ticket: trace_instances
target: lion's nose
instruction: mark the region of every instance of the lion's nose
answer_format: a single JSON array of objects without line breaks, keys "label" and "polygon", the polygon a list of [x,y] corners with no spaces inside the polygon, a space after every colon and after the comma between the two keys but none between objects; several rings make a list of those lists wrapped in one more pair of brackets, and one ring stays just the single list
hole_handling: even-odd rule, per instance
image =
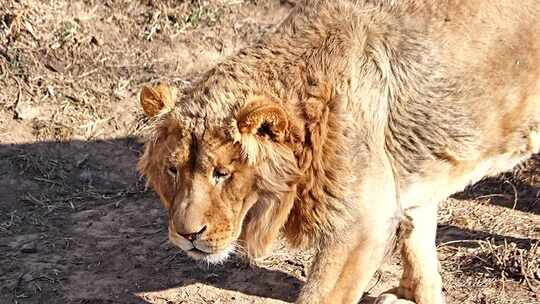
[{"label": "lion's nose", "polygon": [[185,238],[186,239],[192,242],[199,236],[207,229],[207,226],[205,225],[197,232],[191,233],[187,233],[178,231],[178,234]]}]

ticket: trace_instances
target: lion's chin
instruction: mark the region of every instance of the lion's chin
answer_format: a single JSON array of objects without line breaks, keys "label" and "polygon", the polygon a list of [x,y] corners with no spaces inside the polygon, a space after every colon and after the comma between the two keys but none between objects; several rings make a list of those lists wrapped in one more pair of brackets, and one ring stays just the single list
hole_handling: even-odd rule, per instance
[{"label": "lion's chin", "polygon": [[208,253],[195,248],[186,251],[188,256],[196,260],[201,260],[209,264],[219,264],[225,262],[230,256],[233,251],[233,247],[232,246],[212,253]]},{"label": "lion's chin", "polygon": [[202,244],[203,248],[198,248],[193,244],[185,239],[177,236],[174,234],[169,234],[169,239],[171,243],[178,247],[183,251],[187,253],[187,255],[195,260],[200,260],[204,261],[209,264],[216,264],[223,263],[235,250],[235,246],[234,242],[223,248],[215,251],[205,250]]}]

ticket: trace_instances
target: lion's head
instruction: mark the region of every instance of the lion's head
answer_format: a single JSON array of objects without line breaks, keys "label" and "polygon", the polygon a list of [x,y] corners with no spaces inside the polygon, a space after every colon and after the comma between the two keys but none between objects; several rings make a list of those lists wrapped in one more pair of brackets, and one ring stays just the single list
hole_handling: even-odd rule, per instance
[{"label": "lion's head", "polygon": [[159,195],[169,215],[169,239],[193,258],[214,262],[222,261],[232,252],[239,248],[245,249],[250,257],[261,256],[286,222],[293,203],[298,169],[291,143],[291,123],[283,107],[263,97],[253,97],[246,101],[245,105],[230,118],[215,119],[206,113],[195,113],[183,110],[181,102],[175,107],[171,90],[167,85],[160,84],[154,87],[144,87],[141,96],[141,104],[145,113],[153,120],[150,125],[151,132],[147,139],[145,151],[139,162],[140,171],[146,176],[150,184]]}]

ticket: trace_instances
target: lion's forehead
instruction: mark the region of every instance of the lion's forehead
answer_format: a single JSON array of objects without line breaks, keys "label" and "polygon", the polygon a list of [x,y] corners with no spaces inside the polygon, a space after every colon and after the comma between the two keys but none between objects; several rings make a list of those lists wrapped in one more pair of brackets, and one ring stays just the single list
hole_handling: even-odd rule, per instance
[{"label": "lion's forehead", "polygon": [[166,144],[168,148],[161,150],[168,154],[164,156],[171,162],[185,162],[191,160],[202,164],[213,163],[223,161],[228,161],[241,151],[236,144],[229,138],[218,131],[211,131],[200,134],[196,132],[184,132],[181,137],[176,134],[170,134],[166,140]]}]

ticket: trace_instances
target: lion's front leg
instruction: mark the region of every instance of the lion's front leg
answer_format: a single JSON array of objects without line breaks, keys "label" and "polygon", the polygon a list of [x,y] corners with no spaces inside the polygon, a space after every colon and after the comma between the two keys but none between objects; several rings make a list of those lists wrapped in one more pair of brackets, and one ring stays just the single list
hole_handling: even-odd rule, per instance
[{"label": "lion's front leg", "polygon": [[360,300],[371,278],[382,262],[396,227],[396,221],[389,218],[380,221],[368,223],[370,227],[354,227],[346,241],[339,243],[329,243],[320,248],[316,256],[307,282],[298,298],[297,303],[313,304],[322,303],[328,304],[333,303],[339,304],[356,303]]}]

